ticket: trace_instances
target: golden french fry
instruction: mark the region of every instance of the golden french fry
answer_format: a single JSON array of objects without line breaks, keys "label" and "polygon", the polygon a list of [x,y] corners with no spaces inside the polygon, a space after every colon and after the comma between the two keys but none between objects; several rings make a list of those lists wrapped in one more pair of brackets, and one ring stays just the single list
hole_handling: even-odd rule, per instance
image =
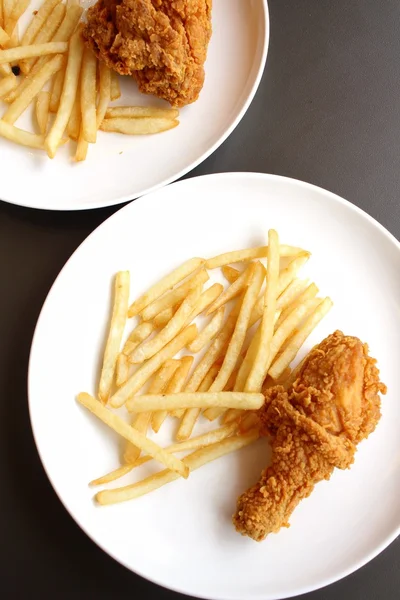
[{"label": "golden french fry", "polygon": [[211,367],[204,378],[197,390],[199,392],[208,392],[211,386],[221,367],[221,365],[218,361],[211,366]]},{"label": "golden french fry", "polygon": [[[159,394],[165,391],[167,385],[175,371],[179,366],[179,361],[172,359],[168,359],[161,367],[155,376],[149,388],[148,394]],[[144,434],[146,434],[151,420],[152,415],[151,411],[146,411],[136,415],[133,420],[132,427]],[[125,462],[133,464],[137,460],[140,454],[140,448],[128,443],[124,455]]]},{"label": "golden french fry", "polygon": [[290,304],[282,312],[276,324],[276,327],[279,327],[280,325],[294,309],[304,303],[308,300],[313,298],[317,295],[319,290],[315,283],[312,283]]},{"label": "golden french fry", "polygon": [[133,363],[140,363],[150,358],[158,352],[178,334],[184,327],[201,293],[201,287],[197,285],[189,294],[183,302],[169,323],[154,337],[149,340],[144,342],[129,356],[129,360]]},{"label": "golden french fry", "polygon": [[17,97],[12,104],[11,103],[3,116],[3,120],[11,125],[15,123],[15,122],[31,103],[34,98],[39,94],[45,84],[53,75],[55,73],[61,69],[64,63],[64,57],[60,54],[55,56],[48,62],[41,69],[32,80],[29,86],[25,89],[24,93]]},{"label": "golden french fry", "polygon": [[[210,421],[212,421],[219,417],[230,410],[232,411],[237,409],[229,409],[226,412],[226,409],[217,407],[207,408],[202,415]],[[234,387],[235,383],[241,363],[241,359],[239,358],[237,366],[232,373],[225,387],[224,386],[224,391],[234,391]],[[199,387],[199,391],[203,391],[200,389]]]},{"label": "golden french fry", "polygon": [[14,3],[14,0],[3,0],[2,9],[3,7],[3,25],[6,30],[7,30],[8,24],[12,11]]},{"label": "golden french fry", "polygon": [[84,139],[82,127],[81,127],[78,139],[75,156],[75,161],[78,162],[86,160],[88,149],[88,142]]},{"label": "golden french fry", "polygon": [[277,302],[276,306],[277,310],[283,310],[301,295],[308,286],[308,280],[294,279],[286,288],[280,295],[277,299]]},{"label": "golden french fry", "polygon": [[186,479],[189,474],[189,468],[173,455],[165,452],[165,450],[142,434],[138,432],[114,413],[101,404],[102,403],[86,393],[80,393],[77,398],[78,402],[84,406],[104,423],[114,430],[117,433],[152,456],[157,460]]},{"label": "golden french fry", "polygon": [[45,147],[50,158],[54,157],[59,143],[63,135],[69,120],[75,99],[78,84],[83,52],[83,40],[79,29],[71,38],[65,77],[64,84],[59,109],[53,124],[45,140]]},{"label": "golden french fry", "polygon": [[94,54],[90,49],[86,47],[83,55],[80,85],[81,89],[81,107],[82,129],[84,139],[89,143],[95,143],[97,135],[96,108],[96,82],[97,60]]},{"label": "golden french fry", "polygon": [[[205,265],[207,269],[212,269],[226,265],[231,265],[229,264],[263,258],[267,257],[268,253],[268,246],[262,246],[253,248],[230,252],[219,255],[207,260]],[[281,244],[280,249],[280,256],[285,257],[295,256],[305,252],[303,249]]]},{"label": "golden french fry", "polygon": [[276,301],[278,294],[279,274],[280,250],[278,234],[275,230],[269,230],[268,235],[268,252],[267,257],[268,263],[267,278],[267,282],[265,294],[265,306],[261,324],[260,338],[257,353],[244,387],[245,391],[252,392],[260,392],[266,375],[269,362],[270,350],[270,343],[273,335],[276,309]]},{"label": "golden french fry", "polygon": [[100,377],[98,396],[103,403],[107,403],[111,391],[118,355],[126,321],[126,317],[129,300],[129,296],[130,276],[128,271],[123,271],[116,274],[114,289],[114,299],[112,313],[106,345],[104,355],[102,369]]},{"label": "golden french fry", "polygon": [[[7,77],[12,74],[11,66],[7,63],[5,64],[0,65],[0,76],[3,77]],[[7,99],[8,98],[5,98],[5,102]]]},{"label": "golden french fry", "polygon": [[238,422],[239,418],[241,418],[245,411],[244,411],[240,409],[228,409],[225,413],[222,419],[223,424],[227,425]]},{"label": "golden french fry", "polygon": [[245,338],[251,313],[263,283],[265,274],[265,270],[260,262],[251,264],[248,276],[248,280],[249,284],[246,291],[240,310],[232,337],[227,350],[220,372],[210,388],[210,392],[215,392],[222,391],[227,383],[229,378],[237,363]]},{"label": "golden french fry", "polygon": [[194,339],[197,334],[197,327],[193,324],[182,331],[159,352],[150,359],[135,372],[126,383],[117,390],[110,400],[110,405],[116,408],[121,406],[139,390],[149,378],[152,374],[156,372],[159,368],[167,359],[172,357]]},{"label": "golden french fry", "polygon": [[23,36],[21,40],[21,45],[24,46],[31,45],[46,21],[54,9],[62,0],[46,0],[39,9],[37,13],[33,17]]},{"label": "golden french fry", "polygon": [[224,317],[225,307],[223,306],[217,310],[215,314],[210,321],[199,334],[195,340],[187,347],[190,352],[196,353],[202,350],[206,344],[212,340],[216,336],[220,329],[222,325]]},{"label": "golden french fry", "polygon": [[49,114],[50,93],[46,91],[41,91],[37,96],[35,106],[35,110],[36,118],[39,128],[40,133],[44,136],[46,134]]},{"label": "golden french fry", "polygon": [[224,276],[230,284],[234,283],[239,277],[241,275],[241,271],[232,267],[229,265],[223,265],[221,270]]},{"label": "golden french fry", "polygon": [[138,325],[131,333],[126,341],[122,351],[124,354],[128,355],[144,340],[154,331],[154,327],[152,323],[144,322]]},{"label": "golden french fry", "polygon": [[117,360],[116,367],[116,383],[117,387],[119,387],[126,382],[129,376],[129,372],[130,364],[128,358],[124,353],[120,353]]},{"label": "golden french fry", "polygon": [[241,419],[239,429],[242,434],[246,434],[246,433],[259,427],[260,423],[258,416],[254,413],[251,412],[247,414],[244,414],[243,418]]},{"label": "golden french fry", "polygon": [[[73,140],[78,141],[80,133],[81,127],[80,88],[80,85],[79,83],[73,106],[67,126],[67,133],[69,137]],[[55,98],[55,113],[58,108],[59,104],[59,98],[61,95],[61,91],[59,96],[57,102]],[[54,95],[56,95],[56,81],[54,81],[53,86]],[[64,80],[65,74],[65,69],[62,75]]]},{"label": "golden french fry", "polygon": [[0,98],[1,98],[7,94],[17,86],[17,77],[15,77],[15,75],[11,73],[11,75],[9,75],[3,79],[0,80]]},{"label": "golden french fry", "polygon": [[0,25],[0,45],[1,47],[5,47],[9,41],[10,39],[10,37],[4,29]]},{"label": "golden french fry", "polygon": [[278,292],[278,296],[283,292],[295,277],[297,273],[300,269],[309,259],[310,253],[305,252],[295,257],[286,268],[281,271],[279,275]]},{"label": "golden french fry", "polygon": [[146,117],[172,119],[176,119],[179,115],[179,111],[176,109],[164,109],[151,107],[135,106],[120,106],[116,107],[109,107],[104,116],[107,118],[141,118]]},{"label": "golden french fry", "polygon": [[[165,389],[165,394],[173,394],[181,392],[188,373],[193,362],[193,357],[189,356],[185,356],[179,361],[174,361],[177,367],[175,371],[172,375]],[[151,421],[152,429],[157,433],[161,427],[165,419],[168,415],[168,411],[160,410],[152,413]]]},{"label": "golden french fry", "polygon": [[14,62],[18,61],[25,58],[44,56],[52,54],[65,53],[68,49],[68,43],[64,42],[49,42],[49,43],[26,46],[22,46],[14,48],[10,48],[5,50],[0,50],[0,64]]},{"label": "golden french fry", "polygon": [[4,18],[3,11],[3,0],[0,0],[0,25],[3,26],[4,24],[4,23],[3,16]]},{"label": "golden french fry", "polygon": [[329,311],[333,304],[331,299],[327,297],[319,303],[312,314],[307,319],[303,325],[294,335],[290,340],[289,344],[273,363],[268,372],[269,375],[274,379],[279,378],[283,372],[290,364],[307,338],[322,319]]},{"label": "golden french fry", "polygon": [[98,64],[99,66],[99,97],[96,115],[96,124],[97,130],[103,121],[107,111],[109,103],[111,99],[111,71],[104,62],[100,61]]},{"label": "golden french fry", "polygon": [[119,76],[115,71],[111,71],[111,90],[110,92],[111,100],[114,101],[120,98],[121,96],[120,86],[119,81]]},{"label": "golden french fry", "polygon": [[[234,433],[237,429],[238,425],[234,423],[206,433],[191,439],[184,442],[173,444],[166,448],[165,451],[169,453],[181,452],[191,450],[197,449],[209,446],[225,439]],[[149,455],[138,458],[134,464],[130,464],[124,465],[109,473],[101,477],[90,482],[88,486],[96,486],[106,484],[116,480],[128,473],[133,469],[138,467],[154,459]]]},{"label": "golden french fry", "polygon": [[[51,91],[50,108],[50,112],[55,113],[58,111],[62,92],[64,83],[66,67],[65,68],[65,64],[62,69],[59,70],[54,79]],[[75,107],[75,101],[74,104]]]},{"label": "golden french fry", "polygon": [[235,383],[234,387],[234,391],[244,391],[246,382],[251,369],[254,362],[256,358],[260,342],[261,334],[261,325],[260,325],[254,335],[245,355],[244,359],[239,369]]},{"label": "golden french fry", "polygon": [[140,119],[134,118],[105,118],[100,126],[101,131],[120,133],[130,135],[144,135],[160,133],[174,128],[179,125],[179,121],[175,120],[159,118],[151,118],[145,117]]},{"label": "golden french fry", "polygon": [[[158,314],[154,317],[153,321],[152,325],[153,324],[155,328],[163,328],[171,320],[175,313],[174,308],[170,307],[163,310]],[[178,309],[179,305],[177,305]]]},{"label": "golden french fry", "polygon": [[[142,311],[141,315],[144,321],[150,320],[158,315],[166,309],[169,308],[174,308],[184,300],[190,291],[200,285],[202,285],[210,278],[203,266],[194,272],[193,274],[186,278],[184,282],[177,287],[172,289],[161,297],[157,298]],[[190,316],[187,321],[190,322],[194,318]]]},{"label": "golden french fry", "polygon": [[281,385],[287,389],[287,384],[291,376],[292,371],[290,367],[287,367],[279,378],[276,380],[273,379],[268,375],[264,381],[262,391],[265,397],[267,390],[274,386]]},{"label": "golden french fry", "polygon": [[210,314],[231,300],[237,297],[244,289],[248,283],[249,274],[254,265],[252,262],[248,267],[233,284],[232,284],[211,304],[205,314],[208,315]]},{"label": "golden french fry", "polygon": [[27,9],[30,3],[30,0],[14,0],[12,8],[9,16],[7,19],[7,32],[11,34],[16,26],[19,19]]},{"label": "golden french fry", "polygon": [[154,285],[144,294],[140,297],[130,306],[128,316],[132,317],[138,314],[151,303],[182,280],[204,264],[204,259],[198,258],[192,258],[170,273]]},{"label": "golden french fry", "polygon": [[195,308],[193,312],[189,318],[189,323],[193,320],[199,315],[211,304],[219,297],[223,290],[223,286],[219,283],[215,283],[203,292],[199,299]]},{"label": "golden french fry", "polygon": [[44,137],[22,130],[14,126],[9,124],[2,120],[0,120],[0,137],[3,137],[20,145],[21,145],[37,149],[44,149]]},{"label": "golden french fry", "polygon": [[[138,497],[150,492],[178,478],[178,475],[169,470],[164,470],[160,472],[132,485],[110,490],[104,490],[96,494],[96,501],[103,505],[111,504],[124,501]],[[211,445],[198,450],[183,459],[186,466],[192,471],[220,457],[244,447],[252,443],[258,439],[260,431],[256,430],[245,435],[239,436],[233,436]]]}]

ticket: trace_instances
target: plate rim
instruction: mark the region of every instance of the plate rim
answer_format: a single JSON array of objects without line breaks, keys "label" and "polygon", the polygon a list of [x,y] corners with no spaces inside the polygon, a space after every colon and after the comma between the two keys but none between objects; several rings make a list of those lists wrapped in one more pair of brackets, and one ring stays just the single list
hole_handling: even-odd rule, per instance
[{"label": "plate rim", "polygon": [[[55,279],[46,296],[39,314],[32,339],[28,364],[27,391],[29,418],[36,447],[42,466],[51,485],[58,498],[70,516],[85,534],[105,553],[129,571],[156,585],[184,595],[188,595],[187,591],[175,585],[170,585],[166,587],[163,581],[158,580],[156,576],[143,575],[140,571],[134,569],[108,549],[93,535],[89,531],[80,518],[74,515],[63,499],[51,477],[42,454],[39,441],[35,429],[32,396],[32,366],[35,342],[45,310],[54,287],[75,255],[90,239],[100,229],[106,226],[109,221],[116,219],[120,212],[131,209],[131,202],[106,219],[83,240],[67,260]],[[203,175],[174,182],[173,186],[183,186],[192,185],[196,180],[233,178],[244,179],[251,178],[285,182],[321,193],[327,197],[331,203],[344,206],[360,216],[378,229],[396,248],[400,253],[400,241],[387,229],[366,211],[342,197],[319,186],[293,178],[278,175],[253,172],[225,172],[213,174]],[[400,535],[400,518],[397,527],[379,544],[367,554],[344,569],[337,575],[326,577],[322,585],[317,583],[300,587],[295,591],[276,596],[273,600],[282,600],[322,589],[344,578],[357,571],[379,555]],[[194,597],[206,600],[242,600],[242,596],[232,594],[228,595],[217,593],[212,598],[208,595],[189,593]],[[148,195],[135,199],[135,202],[145,202]],[[161,188],[147,195],[161,194]],[[264,597],[256,594],[254,598],[262,599]]]},{"label": "plate rim", "polygon": [[268,0],[259,0],[263,14],[264,34],[262,41],[263,46],[258,70],[249,93],[239,112],[222,135],[216,140],[214,144],[203,153],[195,160],[174,175],[165,179],[158,183],[142,190],[135,194],[123,195],[112,201],[97,201],[93,203],[84,202],[82,205],[74,206],[65,205],[55,206],[40,203],[40,201],[34,206],[24,201],[17,201],[4,198],[0,198],[3,202],[13,205],[34,210],[42,210],[58,212],[70,212],[99,209],[115,206],[132,201],[152,193],[159,189],[177,181],[189,173],[201,164],[219,148],[224,143],[237,127],[247,112],[252,102],[259,87],[265,68],[268,54],[270,38],[270,21]]}]

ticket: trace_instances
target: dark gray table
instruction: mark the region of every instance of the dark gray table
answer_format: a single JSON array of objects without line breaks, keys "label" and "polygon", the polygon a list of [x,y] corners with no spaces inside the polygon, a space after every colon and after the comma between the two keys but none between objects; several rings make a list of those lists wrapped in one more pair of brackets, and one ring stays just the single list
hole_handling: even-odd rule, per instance
[{"label": "dark gray table", "polygon": [[[399,168],[398,163],[400,140],[400,2],[396,0],[270,0],[271,42],[266,72],[254,102],[240,125],[224,145],[191,175],[240,170],[277,173],[314,183],[341,195],[364,209],[400,239]],[[1,282],[0,305],[0,566],[2,598],[27,598],[37,594],[44,599],[96,598],[100,600],[122,598],[139,598],[173,599],[176,594],[159,588],[130,573],[103,553],[83,534],[58,501],[44,473],[36,452],[29,423],[26,390],[27,361],[35,323],[48,290],[65,261],[88,234],[118,208],[81,213],[51,213],[24,209],[0,203],[0,268]],[[400,544],[398,539],[374,561],[343,581],[307,596],[311,600],[333,600],[337,598],[356,600],[398,599],[400,586]]]}]

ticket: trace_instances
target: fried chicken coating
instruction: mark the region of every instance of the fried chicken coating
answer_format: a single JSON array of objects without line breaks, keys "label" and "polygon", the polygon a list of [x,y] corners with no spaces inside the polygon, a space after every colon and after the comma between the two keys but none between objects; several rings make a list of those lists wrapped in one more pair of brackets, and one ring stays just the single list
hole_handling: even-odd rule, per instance
[{"label": "fried chicken coating", "polygon": [[310,495],[316,483],[329,479],[335,467],[342,469],[348,468],[353,462],[357,444],[374,430],[380,418],[380,394],[386,394],[386,386],[380,382],[376,361],[368,355],[368,346],[358,339],[336,331],[313,349],[296,371],[294,380],[287,390],[280,385],[267,390],[265,406],[257,412],[266,434],[271,436],[272,454],[272,463],[261,475],[259,482],[239,497],[233,521],[237,531],[260,542],[269,534],[289,525],[289,518],[300,501]]},{"label": "fried chicken coating", "polygon": [[193,102],[197,99],[204,83],[204,64],[211,35],[211,10],[212,0],[100,0],[87,12],[87,22],[83,34],[87,42],[98,58],[106,63],[108,67],[123,75],[131,75],[137,82],[142,93],[155,95],[168,101],[173,106],[180,107]]}]

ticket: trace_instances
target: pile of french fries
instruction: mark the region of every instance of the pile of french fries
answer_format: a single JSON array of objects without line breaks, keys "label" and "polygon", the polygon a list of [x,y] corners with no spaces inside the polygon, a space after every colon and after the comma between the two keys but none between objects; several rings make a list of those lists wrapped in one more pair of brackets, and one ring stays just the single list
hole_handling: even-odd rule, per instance
[{"label": "pile of french fries", "polygon": [[[6,107],[0,119],[0,136],[23,146],[45,150],[50,158],[54,158],[58,148],[71,140],[76,143],[75,160],[82,161],[86,159],[89,144],[96,143],[98,130],[134,135],[153,134],[171,129],[178,125],[178,113],[176,109],[129,106],[109,107],[110,102],[121,97],[118,76],[95,57],[83,42],[81,21],[83,10],[79,5],[79,0],[69,0],[67,5],[58,0],[46,0],[34,14],[20,40],[19,21],[29,6],[31,0],[0,0],[0,96]],[[34,107],[36,133],[24,130],[15,126],[16,121],[33,103]]]},{"label": "pile of french fries", "polygon": [[[277,231],[269,230],[267,246],[231,252],[208,259],[192,258],[166,276],[129,306],[130,276],[127,271],[117,273],[112,312],[98,390],[98,399],[84,392],[78,395],[77,400],[127,441],[122,465],[115,470],[93,481],[90,485],[100,485],[112,482],[152,459],[164,464],[164,471],[127,486],[100,491],[95,497],[100,504],[112,504],[141,496],[179,477],[187,477],[191,471],[221,456],[250,444],[259,437],[259,421],[255,411],[263,406],[265,389],[277,383],[284,385],[290,378],[290,366],[306,339],[332,306],[331,298],[319,298],[316,284],[298,277],[298,272],[310,257],[309,252],[295,247],[280,244]],[[157,434],[168,417],[177,421],[176,442],[165,449],[148,437],[149,427]],[[201,414],[207,421],[222,419],[221,426],[197,437],[191,437]],[[225,288],[220,282],[204,287],[216,268],[220,268],[229,285]],[[114,409],[126,408],[134,417],[129,425]],[[135,320],[128,336],[124,333],[131,318]],[[194,451],[183,459],[177,458],[176,453]],[[200,328],[199,316],[205,324]]]}]

